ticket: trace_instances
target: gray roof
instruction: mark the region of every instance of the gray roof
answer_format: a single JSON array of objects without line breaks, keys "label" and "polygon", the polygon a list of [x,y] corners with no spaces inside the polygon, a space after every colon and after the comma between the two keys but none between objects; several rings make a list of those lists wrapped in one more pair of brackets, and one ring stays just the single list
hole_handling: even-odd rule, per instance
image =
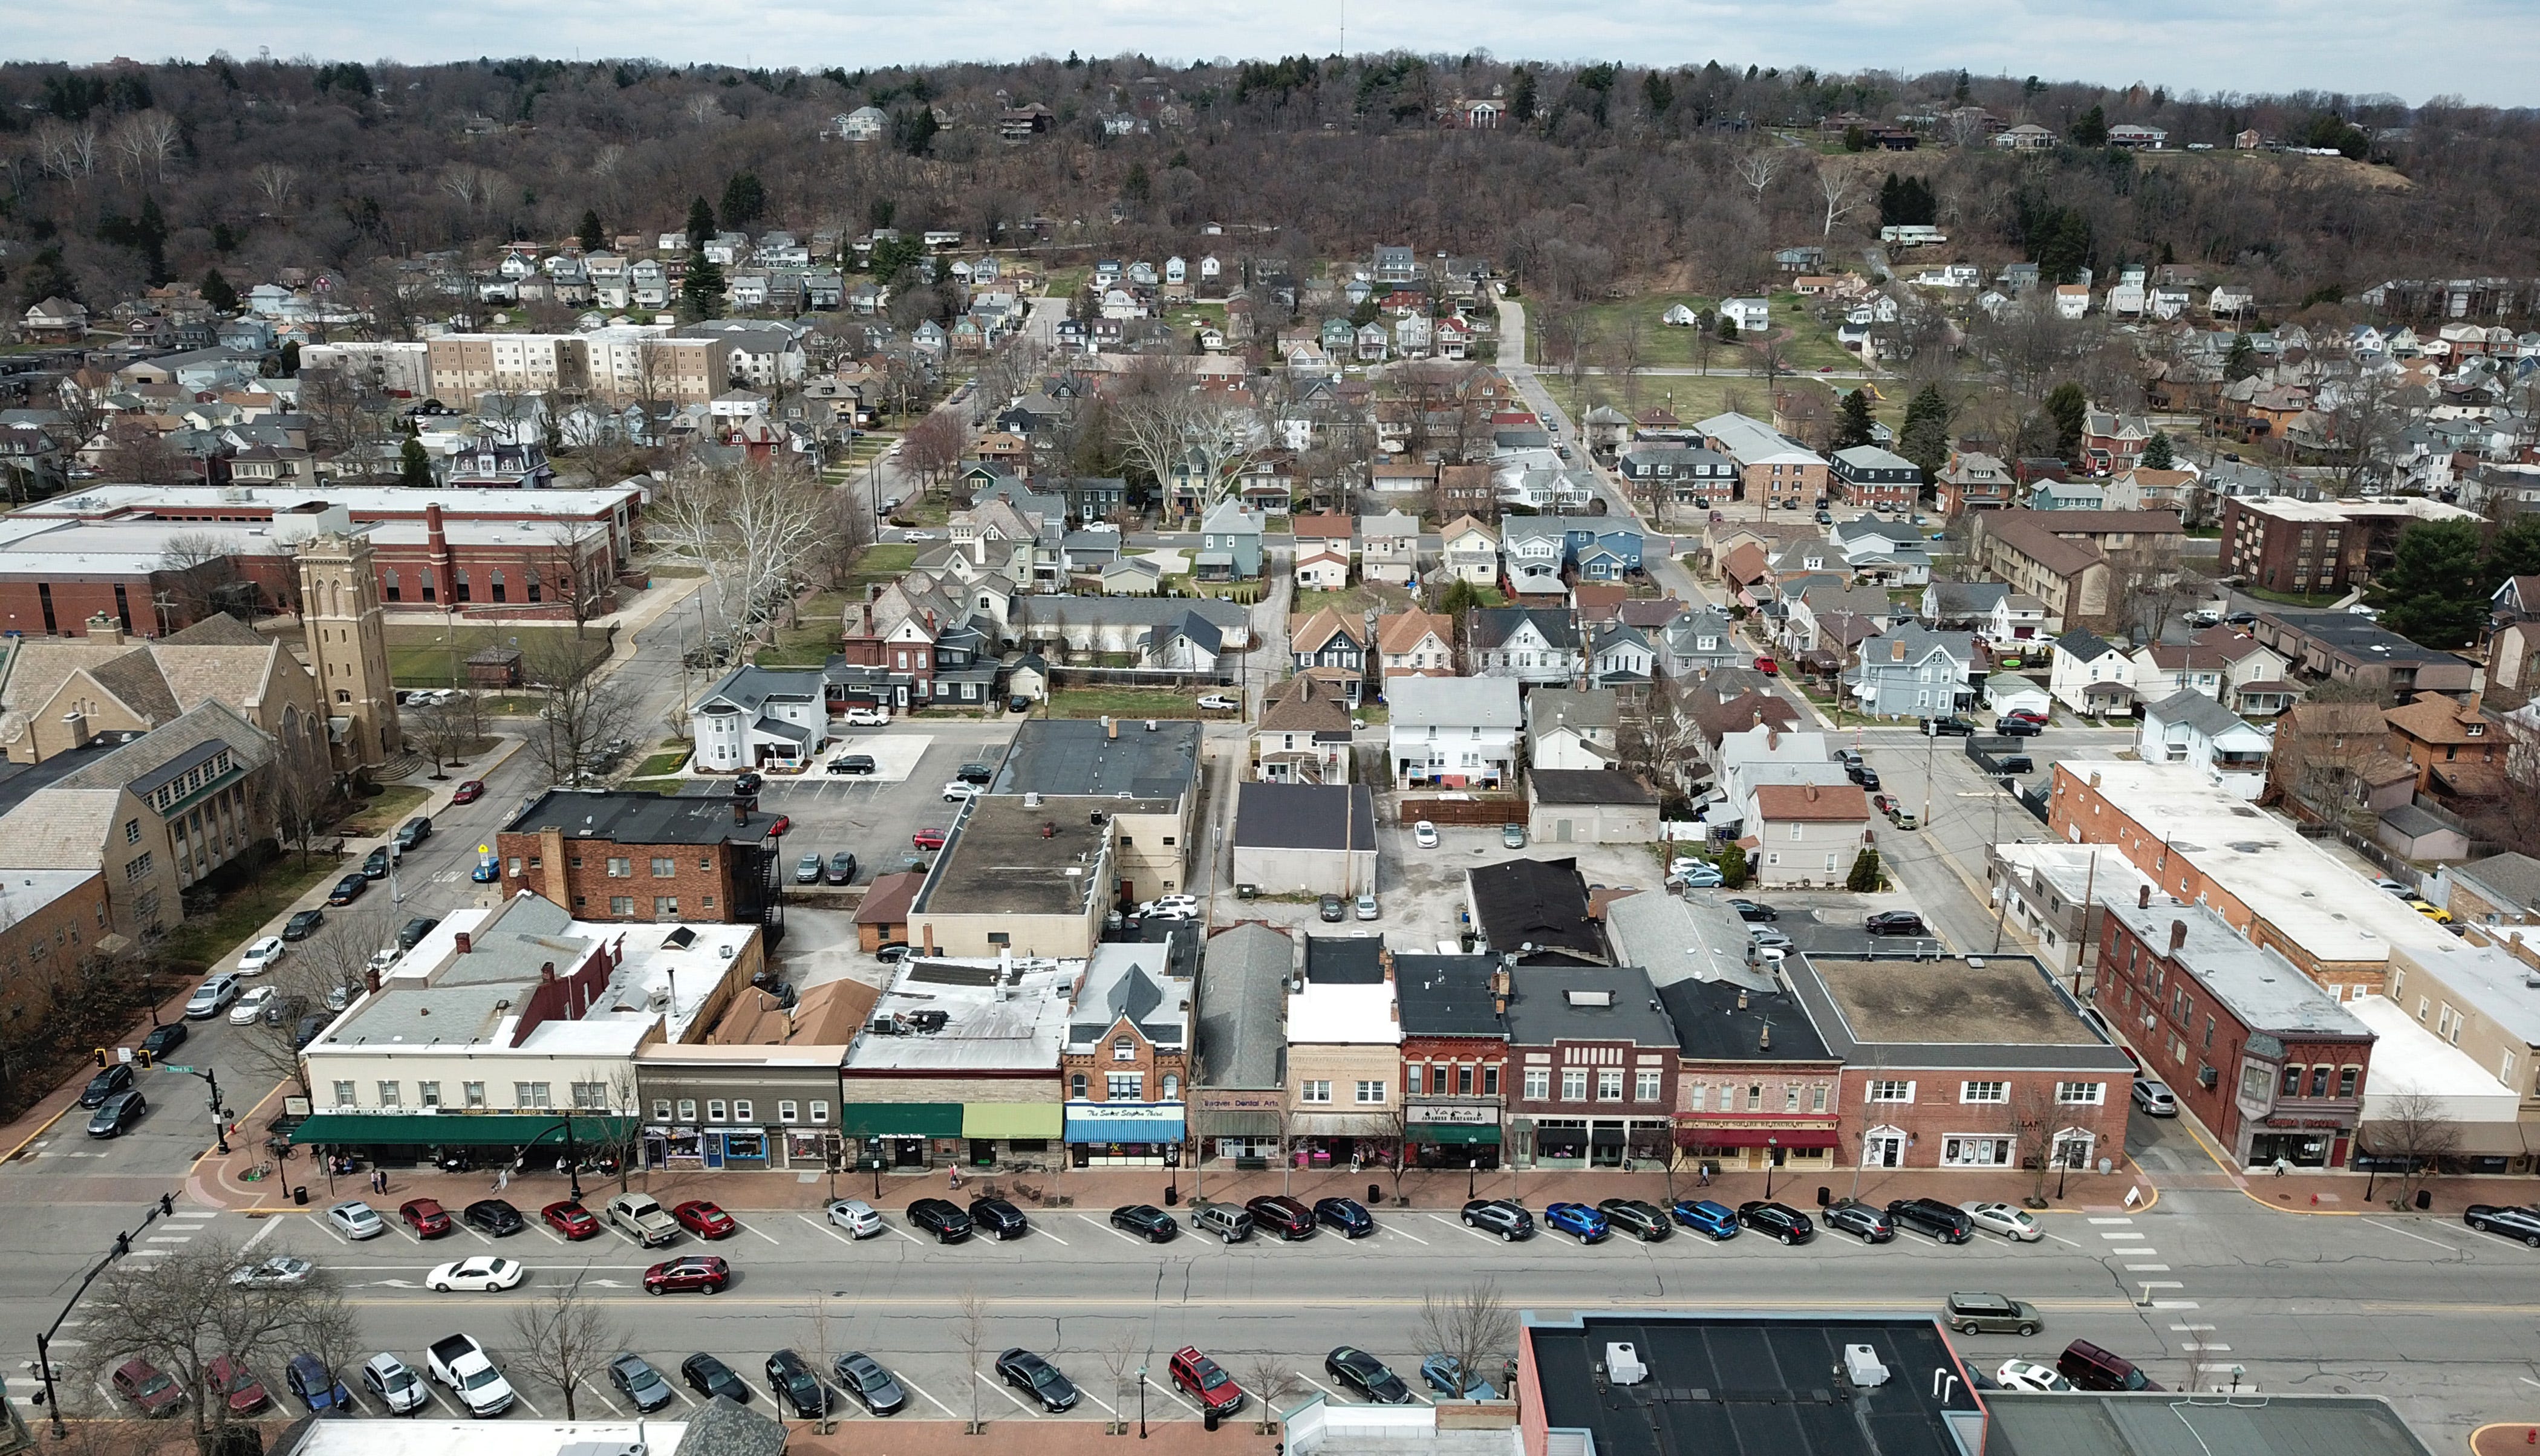
[{"label": "gray roof", "polygon": [[1536,733],[1548,731],[1557,726],[1581,729],[1615,728],[1619,721],[1619,698],[1611,689],[1581,690],[1538,687],[1526,699],[1524,709],[1529,731]]},{"label": "gray roof", "polygon": [[[2209,907],[2163,898],[2145,908],[2121,899],[2107,904],[2105,912],[2152,952],[2174,959],[2248,1029],[2291,1040],[2313,1036],[2371,1039],[2373,1034],[2365,1024],[2275,949],[2256,946]],[[2169,950],[2170,938],[2182,927],[2186,936],[2175,951]]]},{"label": "gray roof", "polygon": [[1383,980],[1385,947],[1380,939],[1364,934],[1357,936],[1305,936],[1303,974],[1307,984],[1379,985]]},{"label": "gray roof", "polygon": [[274,760],[273,740],[218,699],[209,699],[108,754],[90,760],[58,781],[59,787],[90,790],[113,790],[152,782],[160,772],[182,761],[191,762],[198,751],[217,741],[229,747],[240,770],[253,770]]},{"label": "gray roof", "polygon": [[1751,989],[1734,983],[1685,979],[1659,986],[1657,992],[1675,1031],[1681,1056],[1691,1059],[1746,1062],[1830,1060],[1828,1050],[1797,1004],[1777,988]]},{"label": "gray roof", "polygon": [[1114,721],[1112,733],[1100,720],[1036,719],[1025,722],[1019,730],[991,791],[999,796],[1020,794],[1114,796],[1125,794],[1140,799],[1175,800],[1195,785],[1202,728],[1194,721],[1158,721],[1152,732],[1141,720]]},{"label": "gray roof", "polygon": [[2094,634],[2077,627],[2054,640],[2053,647],[2084,662],[2112,654],[2119,654],[2119,650]]},{"label": "gray roof", "polygon": [[1386,685],[1391,724],[1396,727],[1461,728],[1474,726],[1514,729],[1520,726],[1519,685],[1511,678],[1406,677]]},{"label": "gray roof", "polygon": [[1273,782],[1244,782],[1237,786],[1235,843],[1237,848],[1295,849],[1373,852],[1376,848],[1376,812],[1372,790],[1367,784],[1293,784]]},{"label": "gray roof", "polygon": [[1678,980],[1718,981],[1764,990],[1775,984],[1769,973],[1748,964],[1749,937],[1746,924],[1716,891],[1693,891],[1683,896],[1646,891],[1608,900],[1605,915],[1606,936],[1618,962],[1640,966],[1662,988]]},{"label": "gray roof", "polygon": [[700,844],[761,841],[778,814],[752,810],[742,824],[735,821],[731,800],[721,796],[678,796],[646,792],[551,789],[531,801],[503,828],[509,833],[536,833],[553,827],[572,839],[593,839],[628,845]]},{"label": "gray roof", "polygon": [[2374,1397],[2272,1393],[2262,1400],[2194,1401],[2170,1393],[1986,1392],[1988,1456],[2297,1456],[2333,1451],[2348,1456],[2433,1456],[2384,1399]]},{"label": "gray roof", "polygon": [[[1973,661],[1973,637],[1971,633],[1934,631],[1915,622],[1896,627],[1860,645],[1862,669],[1876,667],[1911,667],[1919,664],[1936,650],[1942,653],[1962,667]],[[1906,651],[1900,659],[1892,656],[1892,651],[1879,645],[1901,641]]]},{"label": "gray roof", "polygon": [[1506,1037],[1505,1020],[1494,1007],[1490,982],[1501,963],[1494,955],[1396,955],[1396,994],[1404,1036]]},{"label": "gray roof", "polygon": [[1177,626],[1194,615],[1230,635],[1248,632],[1249,612],[1243,605],[1216,598],[1159,598],[1067,594],[1027,595],[1018,602],[1021,626],[1089,626],[1131,625],[1147,627]]},{"label": "gray roof", "polygon": [[1478,651],[1495,648],[1506,642],[1523,625],[1530,622],[1550,647],[1557,649],[1576,648],[1581,642],[1576,617],[1568,608],[1490,607],[1472,609],[1469,618],[1473,648]]},{"label": "gray roof", "polygon": [[1546,1048],[1560,1041],[1626,1041],[1640,1046],[1676,1048],[1677,1037],[1647,972],[1635,967],[1561,967],[1520,965],[1512,972],[1513,993],[1506,1018],[1512,1045]]},{"label": "gray roof", "polygon": [[1873,446],[1858,446],[1835,451],[1832,456],[1833,460],[1854,468],[1920,470],[1914,462],[1892,451]]},{"label": "gray roof", "polygon": [[684,1433],[676,1443],[681,1456],[781,1456],[789,1437],[786,1423],[742,1407],[727,1396],[716,1396],[687,1418]]},{"label": "gray roof", "polygon": [[2190,726],[2211,738],[2236,728],[2252,727],[2215,700],[2191,689],[2184,689],[2143,710],[2146,720],[2156,720],[2162,724]]},{"label": "gray roof", "polygon": [[1165,980],[1171,947],[1165,942],[1105,942],[1097,946],[1077,996],[1067,1041],[1071,1048],[1091,1046],[1125,1016],[1149,1041],[1160,1046],[1178,1047],[1185,1041],[1187,1017],[1178,1007],[1184,991]]},{"label": "gray roof", "polygon": [[1287,934],[1249,922],[1221,931],[1206,941],[1198,998],[1197,1085],[1216,1087],[1277,1087],[1283,1085],[1285,1041],[1283,1018],[1290,975],[1295,967],[1295,945]]},{"label": "gray roof", "polygon": [[718,698],[727,699],[756,715],[770,699],[799,699],[805,701],[821,701],[825,690],[821,668],[767,668],[745,664],[733,669],[721,680],[706,690],[698,702],[710,702]]},{"label": "gray roof", "polygon": [[2454,879],[2467,881],[2483,893],[2483,897],[2501,905],[2527,908],[2540,907],[2540,860],[2517,853],[2504,853],[2454,867],[2447,871]]},{"label": "gray roof", "polygon": [[1655,805],[1656,797],[1648,788],[1630,775],[1609,769],[1568,770],[1530,769],[1528,777],[1534,801],[1551,804],[1592,804]]}]

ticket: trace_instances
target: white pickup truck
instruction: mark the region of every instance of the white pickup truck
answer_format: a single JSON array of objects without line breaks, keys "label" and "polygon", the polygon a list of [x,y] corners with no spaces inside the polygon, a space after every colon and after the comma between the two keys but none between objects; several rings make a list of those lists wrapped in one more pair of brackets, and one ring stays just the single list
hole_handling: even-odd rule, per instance
[{"label": "white pickup truck", "polygon": [[516,1395],[483,1347],[470,1336],[459,1333],[430,1345],[426,1357],[430,1378],[452,1390],[458,1399],[478,1419],[499,1415],[512,1406]]}]

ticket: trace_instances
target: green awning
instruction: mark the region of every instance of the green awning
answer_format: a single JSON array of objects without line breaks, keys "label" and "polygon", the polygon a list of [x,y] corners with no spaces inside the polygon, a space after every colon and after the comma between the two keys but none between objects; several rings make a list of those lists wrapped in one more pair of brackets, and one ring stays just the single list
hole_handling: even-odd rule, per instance
[{"label": "green awning", "polygon": [[[557,1114],[486,1114],[342,1113],[312,1115],[290,1132],[294,1145],[359,1146],[370,1145],[434,1146],[563,1146],[567,1139],[566,1119]],[[571,1120],[574,1141],[596,1146],[623,1142],[633,1131],[635,1118],[576,1114]]]},{"label": "green awning", "polygon": [[1501,1129],[1496,1125],[1415,1124],[1408,1128],[1408,1141],[1438,1145],[1452,1144],[1498,1144],[1502,1142]]},{"label": "green awning", "polygon": [[977,1139],[1058,1140],[1063,1136],[1064,1117],[1061,1103],[964,1103],[960,1131],[962,1137]]},{"label": "green awning", "polygon": [[955,1102],[853,1103],[842,1104],[840,1131],[844,1136],[863,1138],[955,1138],[963,1136],[964,1104]]}]

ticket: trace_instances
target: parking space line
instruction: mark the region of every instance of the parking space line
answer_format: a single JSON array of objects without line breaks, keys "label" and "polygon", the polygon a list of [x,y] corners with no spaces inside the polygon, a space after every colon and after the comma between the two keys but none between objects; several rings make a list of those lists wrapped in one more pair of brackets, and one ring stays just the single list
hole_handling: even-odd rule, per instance
[{"label": "parking space line", "polygon": [[546,1225],[542,1218],[538,1223],[531,1225],[552,1242],[560,1246],[566,1246],[571,1242],[563,1238]]},{"label": "parking space line", "polygon": [[896,1226],[884,1223],[885,1230],[906,1239],[914,1244],[925,1245],[925,1241],[917,1239],[914,1235]]},{"label": "parking space line", "polygon": [[1385,1231],[1400,1233],[1402,1237],[1410,1238],[1415,1242],[1426,1246],[1428,1241],[1408,1232],[1397,1225],[1385,1225]]},{"label": "parking space line", "polygon": [[798,1219],[819,1231],[851,1246],[856,1242],[852,1239],[840,1233],[825,1224],[814,1220],[807,1215],[797,1214]]},{"label": "parking space line", "polygon": [[781,1246],[777,1240],[752,1225],[742,1224],[741,1227],[773,1245]]},{"label": "parking space line", "polygon": [[2076,1241],[2048,1231],[2046,1236],[2075,1248],[2081,1248],[2085,1247]]},{"label": "parking space line", "polygon": [[1139,1244],[1145,1241],[1133,1237],[1105,1222],[1096,1221],[1091,1214],[1079,1213],[1078,1216],[1095,1227],[1133,1244]]},{"label": "parking space line", "polygon": [[1080,1387],[1080,1395],[1097,1405],[1116,1418],[1118,1414],[1115,1409],[1091,1392]]},{"label": "parking space line", "polygon": [[455,1405],[444,1399],[442,1392],[438,1386],[428,1381],[424,1384],[428,1395],[434,1404],[448,1410],[455,1417],[459,1414]]},{"label": "parking space line", "polygon": [[2460,1252],[2455,1246],[2416,1234],[2374,1218],[2366,1217],[2363,1221],[2409,1238],[2444,1249],[2449,1252]]},{"label": "parking space line", "polygon": [[1178,1390],[1169,1385],[1160,1385],[1150,1379],[1143,1382],[1190,1411],[1194,1416],[1203,1415],[1200,1409],[1182,1397]]},{"label": "parking space line", "polygon": [[1340,1394],[1302,1371],[1296,1371],[1296,1375],[1300,1379],[1319,1390],[1336,1402],[1341,1400]]},{"label": "parking space line", "polygon": [[[350,1241],[340,1234],[325,1220],[318,1214],[307,1214],[302,1216],[311,1224],[341,1245],[349,1247]],[[272,1226],[279,1226],[282,1219],[269,1220],[269,1226],[257,1234],[259,1238],[270,1232]]]},{"label": "parking space line", "polygon": [[[1012,1402],[1019,1408],[1037,1418],[1043,1415],[1037,1404],[1027,1404],[1015,1395],[1002,1379],[992,1379],[993,1388]],[[991,1379],[987,1374],[981,1374],[976,1378]]]},{"label": "parking space line", "polygon": [[669,1387],[691,1409],[698,1409],[698,1403],[676,1384],[672,1384]]},{"label": "parking space line", "polygon": [[1040,1224],[1031,1224],[1028,1228],[1029,1232],[1036,1236],[1045,1236],[1065,1247],[1072,1247],[1066,1240],[1059,1238]]},{"label": "parking space line", "polygon": [[603,1387],[596,1385],[592,1387],[591,1394],[608,1408],[612,1413],[624,1420],[625,1413],[607,1396]]},{"label": "parking space line", "polygon": [[542,1412],[532,1403],[516,1387],[514,1392],[515,1398],[522,1406],[530,1411],[532,1415],[541,1420],[545,1419]]},{"label": "parking space line", "polygon": [[894,1373],[893,1379],[904,1388],[915,1391],[943,1411],[948,1418],[955,1417],[955,1413],[951,1408],[922,1388],[917,1386],[903,1374]]}]

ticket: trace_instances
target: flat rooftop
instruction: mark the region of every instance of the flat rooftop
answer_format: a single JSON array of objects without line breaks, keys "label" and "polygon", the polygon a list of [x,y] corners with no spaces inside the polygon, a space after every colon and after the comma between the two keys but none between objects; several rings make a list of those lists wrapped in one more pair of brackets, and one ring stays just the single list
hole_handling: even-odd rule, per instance
[{"label": "flat rooftop", "polygon": [[2183,1400],[2175,1394],[2031,1393],[1997,1391],[1983,1397],[1990,1418],[1985,1456],[2297,1456],[2333,1451],[2342,1456],[2433,1456],[2384,1400],[2358,1396],[2270,1394],[2263,1398]]},{"label": "flat rooftop", "polygon": [[[871,1022],[854,1036],[843,1065],[846,1073],[930,1071],[1028,1072],[1046,1075],[1054,1091],[1078,982],[1088,963],[1078,960],[953,958],[911,958],[873,1006],[873,1019],[893,1016],[900,1030],[886,1034],[874,1032]],[[937,1031],[919,1029],[933,1017],[920,1013],[941,1013],[946,1020]]]},{"label": "flat rooftop", "polygon": [[332,485],[303,487],[113,484],[90,486],[18,509],[16,516],[96,519],[119,516],[146,517],[162,512],[214,510],[230,516],[257,516],[334,506],[344,507],[357,519],[411,516],[420,520],[427,506],[438,506],[452,519],[477,514],[495,517],[600,517],[622,505],[641,502],[644,493],[632,485],[608,489],[509,489],[371,487]]},{"label": "flat rooftop", "polygon": [[[1772,1456],[1963,1456],[1947,1421],[1980,1419],[1980,1409],[1957,1360],[1931,1318],[1839,1319],[1733,1316],[1588,1314],[1564,1321],[1524,1311],[1520,1335],[1530,1350],[1547,1428],[1588,1432],[1597,1456],[1702,1456],[1706,1453],[1768,1453]],[[1868,1345],[1890,1376],[1867,1389],[1834,1379],[1847,1346]],[[1614,1385],[1603,1371],[1609,1344],[1630,1344],[1649,1376],[1636,1384]]]},{"label": "flat rooftop", "polygon": [[1794,993],[1833,1056],[1846,1062],[1876,1055],[1888,1066],[1942,1065],[1953,1067],[2046,1068],[2132,1074],[2132,1063],[2081,1019],[2077,1005],[2035,960],[2021,955],[1925,961],[1817,959],[1803,956],[1785,961],[1784,970]]},{"label": "flat rooftop", "polygon": [[2364,1037],[2368,1030],[2346,1007],[2275,949],[2254,945],[2210,908],[2160,896],[2144,908],[2129,901],[2109,904],[2104,913],[2122,923],[2146,947],[2176,960],[2246,1027],[2282,1037]]},{"label": "flat rooftop", "polygon": [[2462,659],[2454,653],[2426,647],[2378,625],[2376,621],[2351,612],[2279,610],[2261,614],[2331,648],[2366,661],[2419,662]]},{"label": "flat rooftop", "polygon": [[2383,996],[2359,997],[2344,1004],[2355,1017],[2375,1036],[2365,1093],[2367,1105],[2412,1094],[2440,1099],[2444,1116],[2457,1121],[2516,1121],[2520,1110],[2517,1089],[2505,1087],[2490,1070],[2417,1020],[2408,1009]]},{"label": "flat rooftop", "polygon": [[1155,720],[1152,732],[1146,720],[1082,720],[1034,719],[1022,725],[992,787],[994,794],[1094,795],[1176,802],[1195,787],[1202,727],[1197,721]]},{"label": "flat rooftop", "polygon": [[2531,1045],[2540,1046],[2540,988],[2534,988],[2535,971],[2501,945],[2475,945],[2445,934],[2436,934],[2425,946],[2408,945],[2402,961],[2424,968],[2512,1035]]},{"label": "flat rooftop", "polygon": [[731,799],[724,795],[680,796],[644,792],[550,789],[528,805],[503,828],[505,833],[539,833],[551,828],[561,830],[568,839],[592,839],[631,845],[668,844],[697,845],[762,841],[778,815],[752,810],[744,822],[736,823]]},{"label": "flat rooftop", "polygon": [[1163,811],[1170,807],[1146,801],[1077,797],[1047,797],[1028,806],[1022,795],[981,796],[968,803],[909,914],[999,914],[1064,916],[1084,912],[1089,898],[1107,900],[1109,828],[1106,815],[1119,810]]}]

